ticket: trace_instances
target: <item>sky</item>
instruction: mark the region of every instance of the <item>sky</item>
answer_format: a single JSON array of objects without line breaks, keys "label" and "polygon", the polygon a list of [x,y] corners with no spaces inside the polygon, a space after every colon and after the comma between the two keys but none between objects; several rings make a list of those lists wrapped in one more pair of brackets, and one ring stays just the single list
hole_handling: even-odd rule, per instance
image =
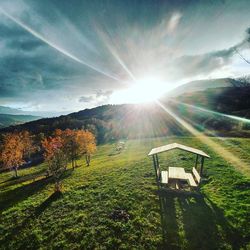
[{"label": "sky", "polygon": [[[105,0],[93,0],[89,1],[79,0],[45,0],[41,1],[29,0],[0,0],[0,105],[34,113],[46,113],[51,114],[68,113],[109,103],[125,102],[129,100],[133,91],[134,99],[143,94],[148,95],[155,89],[163,93],[179,85],[193,80],[202,79],[230,77],[238,77],[250,73],[250,66],[240,56],[250,59],[250,44],[246,30],[250,27],[250,0],[192,0]],[[142,90],[148,89],[147,93]]]}]

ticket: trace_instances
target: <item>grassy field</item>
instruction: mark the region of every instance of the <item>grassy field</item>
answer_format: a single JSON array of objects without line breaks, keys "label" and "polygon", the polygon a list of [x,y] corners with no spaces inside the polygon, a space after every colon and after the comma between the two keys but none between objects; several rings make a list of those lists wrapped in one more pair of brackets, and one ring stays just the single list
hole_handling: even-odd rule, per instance
[{"label": "grassy field", "polygon": [[[46,168],[46,164],[18,171],[21,177],[15,180],[10,172],[0,174],[0,249],[7,249],[250,249],[250,171],[243,174],[218,154],[194,138],[168,138],[128,141],[125,148],[120,154],[116,154],[114,144],[99,146],[96,154],[93,158],[90,167],[86,167],[83,160],[78,161],[79,167],[74,170],[68,169],[63,180],[63,195],[53,195],[53,184],[50,178],[39,177]],[[151,160],[147,155],[151,148],[172,142],[177,142],[202,149],[210,155],[211,159],[205,161],[205,179],[198,194],[189,194],[171,193],[158,189]],[[194,155],[177,150],[160,155],[160,162],[163,169],[169,166],[184,166],[187,170],[191,169],[194,163]],[[221,141],[217,138],[216,141],[225,147],[246,163],[250,163],[250,139],[228,139]]]}]

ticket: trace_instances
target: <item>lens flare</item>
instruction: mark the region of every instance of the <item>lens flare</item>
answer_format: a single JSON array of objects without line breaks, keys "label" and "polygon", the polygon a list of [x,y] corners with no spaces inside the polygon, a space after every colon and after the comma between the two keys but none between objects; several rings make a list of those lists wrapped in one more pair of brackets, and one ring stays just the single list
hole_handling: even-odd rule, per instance
[{"label": "lens flare", "polygon": [[185,103],[176,101],[172,101],[172,102],[186,106],[191,108],[194,109],[204,112],[206,112],[214,115],[221,116],[223,117],[232,119],[237,121],[246,123],[250,123],[250,119],[240,117],[232,115],[230,115],[214,111],[210,110],[200,107]]},{"label": "lens flare", "polygon": [[142,103],[153,102],[159,98],[166,92],[168,91],[168,85],[162,80],[157,77],[152,76],[148,76],[137,80],[131,84],[131,87],[127,88],[127,89],[115,92],[111,97],[110,103],[114,104],[129,103]]}]

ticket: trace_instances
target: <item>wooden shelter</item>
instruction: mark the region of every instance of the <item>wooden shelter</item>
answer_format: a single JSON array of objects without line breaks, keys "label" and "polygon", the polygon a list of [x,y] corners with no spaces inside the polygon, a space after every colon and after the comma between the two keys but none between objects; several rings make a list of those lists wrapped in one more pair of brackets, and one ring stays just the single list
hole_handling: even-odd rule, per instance
[{"label": "wooden shelter", "polygon": [[[178,181],[182,180],[186,180],[192,188],[193,187],[197,187],[201,181],[201,177],[203,173],[204,160],[205,158],[209,158],[211,157],[201,150],[187,146],[177,143],[173,143],[171,144],[165,145],[160,147],[154,148],[149,152],[148,156],[152,156],[157,182],[163,184],[168,184],[170,179],[175,180],[175,183],[177,187],[178,185]],[[192,170],[192,173],[186,173],[184,169],[184,168],[173,167],[169,167],[168,171],[162,171],[161,172],[159,163],[158,154],[161,153],[169,151],[175,149],[177,149],[186,151],[196,155],[195,165],[194,166]],[[200,158],[201,158],[200,165],[200,170],[198,174],[197,167],[199,159]]]}]

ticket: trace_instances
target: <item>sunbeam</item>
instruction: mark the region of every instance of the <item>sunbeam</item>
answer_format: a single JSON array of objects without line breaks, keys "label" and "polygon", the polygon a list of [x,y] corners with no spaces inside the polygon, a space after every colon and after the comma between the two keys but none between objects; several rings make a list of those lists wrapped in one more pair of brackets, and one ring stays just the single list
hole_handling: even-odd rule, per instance
[{"label": "sunbeam", "polygon": [[31,28],[27,25],[10,14],[2,8],[0,6],[0,12],[5,16],[21,27],[28,32],[51,47],[58,51],[64,55],[81,64],[88,67],[97,72],[103,75],[119,82],[124,82],[115,76],[111,75],[108,73],[102,70],[101,70],[93,65],[86,62],[80,59],[74,55],[70,53],[64,49],[55,44],[36,31]]},{"label": "sunbeam", "polygon": [[161,102],[157,101],[156,102],[159,106],[160,107],[170,115],[182,126],[192,134],[203,143],[208,146],[219,155],[224,158],[227,162],[229,162],[244,174],[250,175],[248,173],[249,165],[234,155],[226,149],[219,144],[215,142],[207,136],[204,134],[200,132],[191,125],[184,120],[178,116],[168,108],[164,106]]},{"label": "sunbeam", "polygon": [[108,49],[112,55],[122,67],[125,71],[131,78],[134,81],[136,81],[136,79],[135,77],[121,58],[118,53],[114,48],[114,46],[111,46],[112,40],[108,41],[108,39],[107,35],[103,32],[102,33],[101,29],[97,28],[97,32],[101,38],[105,45]]},{"label": "sunbeam", "polygon": [[210,110],[200,107],[185,103],[176,101],[172,101],[175,103],[177,103],[191,108],[215,115],[224,117],[228,118],[242,122],[246,123],[250,123],[250,119],[240,117],[232,115],[229,115],[222,113]]}]

